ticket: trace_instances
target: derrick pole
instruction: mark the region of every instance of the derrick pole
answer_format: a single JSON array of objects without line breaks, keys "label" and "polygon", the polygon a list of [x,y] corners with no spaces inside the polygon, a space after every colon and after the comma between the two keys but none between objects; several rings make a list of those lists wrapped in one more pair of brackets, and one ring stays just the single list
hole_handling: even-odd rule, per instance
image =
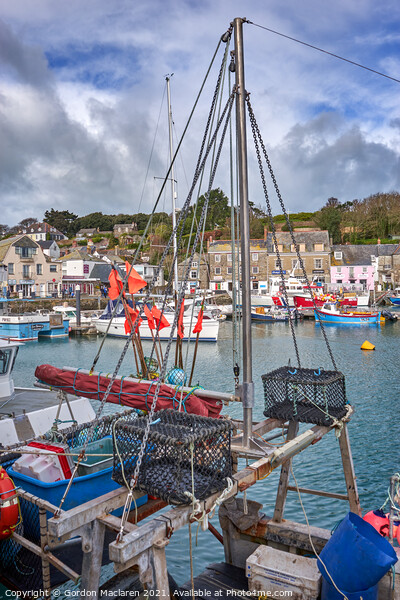
[{"label": "derrick pole", "polygon": [[248,193],[247,141],[246,132],[246,97],[244,67],[243,33],[242,28],[245,19],[235,18],[233,23],[234,29],[235,57],[236,107],[236,121],[237,135],[240,217],[241,261],[242,300],[243,352],[242,402],[243,408],[243,447],[249,447],[250,437],[252,430],[252,415],[254,403],[254,384],[252,380],[252,352],[251,329],[251,300],[250,277],[250,227]]},{"label": "derrick pole", "polygon": [[[176,191],[174,173],[174,165],[172,162],[174,157],[173,148],[173,124],[171,103],[170,80],[173,74],[166,76],[167,94],[168,113],[169,135],[169,140],[171,167],[171,187],[172,209],[172,227],[174,232],[176,225]],[[177,237],[175,232],[173,242],[174,256],[176,260],[174,264],[174,284],[175,292],[177,295],[179,286],[178,277],[178,267],[177,244]]]}]

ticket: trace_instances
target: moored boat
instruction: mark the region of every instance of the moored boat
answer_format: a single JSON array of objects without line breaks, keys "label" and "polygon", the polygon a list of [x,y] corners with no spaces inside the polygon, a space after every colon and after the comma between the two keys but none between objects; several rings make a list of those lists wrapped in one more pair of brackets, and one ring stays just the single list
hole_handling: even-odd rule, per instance
[{"label": "moored boat", "polygon": [[322,307],[314,311],[316,323],[321,322],[325,324],[359,325],[380,324],[380,313],[378,312],[345,311],[339,309],[336,302],[327,302]]}]

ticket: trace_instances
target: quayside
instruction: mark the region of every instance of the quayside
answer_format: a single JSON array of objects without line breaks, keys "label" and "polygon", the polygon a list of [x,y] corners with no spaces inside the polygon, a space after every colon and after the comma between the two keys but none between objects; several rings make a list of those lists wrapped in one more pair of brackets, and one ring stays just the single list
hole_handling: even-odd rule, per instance
[{"label": "quayside", "polygon": [[[198,181],[205,172],[210,173],[204,203],[199,212],[192,248],[188,250],[184,275],[176,293],[170,336],[164,348],[156,337],[162,323],[164,303],[151,312],[145,301],[150,299],[156,278],[146,289],[144,302],[130,305],[127,297],[145,286],[129,264],[124,278],[114,269],[111,298],[124,306],[126,340],[116,366],[102,378],[96,370],[97,354],[91,368],[60,369],[69,379],[47,381],[40,366],[38,385],[55,388],[61,405],[69,402],[68,393],[97,394],[100,405],[93,419],[85,423],[65,425],[57,417],[48,433],[1,447],[0,567],[2,583],[29,595],[103,597],[121,595],[172,598],[191,596],[215,597],[279,595],[305,599],[350,598],[379,598],[400,597],[400,576],[397,566],[398,546],[395,541],[395,498],[400,497],[400,478],[392,477],[388,514],[362,517],[348,429],[354,411],[347,397],[344,377],[338,368],[322,321],[319,328],[331,366],[329,370],[306,364],[297,344],[294,319],[287,318],[294,348],[295,364],[282,357],[282,366],[262,375],[263,398],[255,398],[251,330],[251,308],[246,113],[250,123],[271,230],[277,248],[266,175],[270,175],[301,265],[311,299],[313,294],[245,84],[243,34],[246,19],[235,18],[220,40],[223,56],[192,186],[159,264],[174,246],[172,267],[178,258],[174,242],[182,231]],[[202,227],[224,142],[235,106],[236,118],[237,187],[240,203],[240,265],[241,345],[242,364],[234,363],[235,393],[227,394],[192,388],[183,350],[185,291],[196,251],[202,246]],[[297,486],[291,460],[329,434],[338,438],[345,485],[343,493]],[[165,547],[174,543],[174,533],[187,526],[191,567],[196,560],[195,530],[198,526],[221,542],[221,561],[210,555],[210,566],[201,575],[187,574],[187,582],[177,585],[167,562]],[[348,513],[333,532],[307,524],[284,519],[288,491],[304,494],[340,500]],[[152,384],[151,399],[145,394],[145,403],[108,416],[101,415],[106,401],[121,400],[124,377],[118,373],[128,349],[133,351],[139,377],[126,377],[128,385]],[[251,488],[279,468],[280,474],[271,514],[265,515],[261,504],[251,500]],[[185,391],[219,404],[215,418],[190,410]],[[140,344],[140,319],[144,314],[153,325],[151,357],[145,357]],[[224,415],[225,404],[233,401],[242,403],[243,417],[239,420]],[[167,409],[161,403],[165,385],[181,393]],[[280,257],[277,250],[285,306],[290,311]],[[257,422],[252,418],[256,403],[263,404],[263,419]],[[112,565],[113,575],[101,581],[103,565]],[[234,77],[234,85],[222,86],[225,70]],[[375,525],[379,516],[387,527],[379,533]],[[194,326],[198,337],[203,309]],[[92,390],[82,389],[89,379]],[[168,383],[167,373],[177,379]],[[79,372],[86,377],[78,381]]]}]

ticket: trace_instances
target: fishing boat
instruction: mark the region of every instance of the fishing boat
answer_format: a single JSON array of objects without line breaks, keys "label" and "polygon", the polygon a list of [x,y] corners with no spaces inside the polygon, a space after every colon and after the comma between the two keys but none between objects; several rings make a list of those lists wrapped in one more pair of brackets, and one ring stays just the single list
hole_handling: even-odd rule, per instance
[{"label": "fishing boat", "polygon": [[47,314],[30,313],[16,314],[0,315],[0,337],[7,338],[14,341],[37,341],[42,338],[48,338],[52,339],[69,336],[69,319],[61,314],[51,312]]},{"label": "fishing boat", "polygon": [[380,312],[343,311],[336,302],[326,302],[322,307],[314,311],[316,323],[318,323],[348,325],[361,325],[380,324]]},{"label": "fishing boat", "polygon": [[326,302],[337,302],[341,306],[358,307],[358,302],[357,298],[341,298],[336,296],[332,294],[325,294],[313,295],[313,299],[308,295],[304,294],[302,295],[295,295],[293,299],[295,307],[300,310],[314,309],[316,304],[316,306],[321,309]]},{"label": "fishing boat", "polygon": [[[234,364],[234,392],[231,399],[242,403],[242,419],[211,418],[182,411],[182,403],[173,410],[156,410],[167,371],[175,327],[181,340],[186,279],[180,283],[170,335],[159,363],[160,371],[145,415],[113,419],[105,429],[100,410],[86,428],[73,427],[64,436],[64,456],[75,455],[70,477],[53,497],[43,485],[26,492],[22,468],[12,464],[2,479],[0,491],[8,504],[0,532],[1,575],[18,589],[49,596],[52,590],[60,596],[60,578],[71,580],[76,586],[67,595],[90,597],[115,596],[209,597],[288,596],[313,600],[337,597],[377,598],[377,586],[381,582],[382,593],[392,593],[391,567],[398,561],[394,549],[367,523],[363,522],[347,427],[354,410],[347,400],[344,375],[339,371],[327,336],[323,336],[332,368],[302,367],[293,322],[289,321],[297,364],[284,365],[263,375],[263,417],[259,422],[252,419],[257,398],[252,370],[250,261],[248,237],[250,219],[247,168],[246,107],[249,113],[256,147],[262,179],[269,161],[245,85],[243,53],[243,18],[235,18],[220,40],[225,45],[221,67],[235,73],[235,86],[225,103],[218,96],[223,78],[218,76],[199,160],[202,169],[195,172],[193,188],[206,165],[202,152],[217,158],[227,129],[235,100],[236,106],[240,211],[242,286],[242,368]],[[293,469],[293,458],[328,435],[337,435],[346,493],[299,487]],[[209,553],[211,563],[204,572],[177,586],[168,569],[165,547],[176,542],[176,531],[185,528],[189,535],[188,554],[192,570],[196,550],[192,538],[193,523],[219,540],[223,560],[215,564],[216,552]],[[124,305],[130,331],[113,373],[102,380],[94,370],[98,355],[85,376],[99,396],[102,409],[110,394],[118,396],[124,380],[118,373],[146,307],[127,307],[125,291],[129,286],[130,268],[125,280],[113,290]],[[302,493],[344,501],[351,510],[336,528],[340,535],[310,525],[301,498]],[[112,480],[119,485],[110,491],[100,485],[91,485],[92,499],[77,491],[69,505],[74,480],[84,479],[79,470],[87,464],[103,470],[99,464],[112,453]],[[274,503],[268,486],[269,517],[264,513],[262,505],[249,499],[250,487],[264,482],[275,469],[281,469]],[[297,491],[303,511],[300,522],[283,518],[288,491]],[[80,368],[70,371],[67,385],[81,389]],[[200,239],[207,205],[198,220],[194,248]],[[102,564],[114,567],[105,584],[100,580]],[[272,235],[275,230],[269,196],[264,193]],[[176,227],[183,221],[191,202],[190,193],[178,217]],[[211,522],[218,508],[220,533]],[[282,207],[290,234],[294,236],[286,209]],[[282,444],[269,443],[276,436],[282,436]],[[211,173],[208,191],[213,183],[214,169],[206,169]],[[21,524],[16,498],[25,518]],[[9,478],[19,474],[18,486]],[[231,55],[229,45],[233,37],[235,45]],[[399,582],[400,573],[393,574],[393,581]],[[193,254],[188,259],[187,279]],[[177,232],[174,228],[167,250]],[[66,383],[58,382],[60,392]],[[146,298],[153,292],[150,284]]]},{"label": "fishing boat", "polygon": [[400,289],[398,288],[396,288],[393,294],[387,296],[391,303],[396,306],[400,306]]},{"label": "fishing boat", "polygon": [[267,309],[264,307],[252,307],[251,314],[251,319],[254,321],[282,322],[287,322],[290,318],[294,319],[297,315],[292,308],[289,313],[289,315],[287,310],[274,307]]},{"label": "fishing boat", "polygon": [[[77,312],[76,307],[72,306],[64,305],[53,306],[53,311],[62,315],[64,319],[69,319],[69,325],[72,327],[77,325]],[[92,325],[92,319],[98,315],[87,316],[80,313],[80,321],[81,325]]]}]

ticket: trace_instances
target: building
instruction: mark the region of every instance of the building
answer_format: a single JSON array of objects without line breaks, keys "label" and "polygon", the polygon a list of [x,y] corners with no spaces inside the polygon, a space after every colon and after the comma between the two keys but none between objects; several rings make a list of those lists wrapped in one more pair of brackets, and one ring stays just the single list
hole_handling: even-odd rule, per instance
[{"label": "building", "polygon": [[3,265],[7,270],[7,288],[10,295],[20,294],[24,297],[40,296],[44,297],[53,295],[58,292],[59,286],[61,282],[61,264],[52,260],[44,254],[41,246],[28,235],[19,235],[0,241],[0,265]]},{"label": "building", "polygon": [[74,247],[73,251],[61,258],[62,270],[62,289],[63,293],[71,295],[75,294],[76,285],[80,284],[81,293],[91,295],[99,293],[99,279],[91,274],[96,264],[104,264],[103,260]]},{"label": "building", "polygon": [[[232,255],[232,242],[225,240],[213,241],[210,239],[208,246],[209,272],[209,288],[213,291],[232,291],[233,283],[237,278],[237,268],[240,263],[240,249],[236,243],[236,251]],[[251,289],[255,290],[259,288],[261,283],[266,284],[270,274],[268,270],[268,249],[266,240],[250,240],[250,263]]]},{"label": "building", "polygon": [[148,283],[152,282],[153,279],[156,274],[157,268],[159,271],[154,287],[160,290],[165,287],[164,272],[164,267],[159,268],[159,265],[151,265],[148,263],[138,263],[133,265],[134,268],[139,275]]},{"label": "building", "polygon": [[[310,282],[320,283],[325,284],[330,282],[330,256],[331,248],[328,231],[303,231],[294,233],[295,240],[308,278]],[[276,232],[277,248],[275,248],[271,232],[267,234],[268,254],[268,276],[273,275],[279,275],[279,263],[277,249],[281,259],[283,271],[286,277],[291,276],[302,278],[303,272],[290,233],[280,231]]]},{"label": "building", "polygon": [[[196,290],[208,290],[210,285],[210,271],[208,263],[204,254],[200,257],[199,253],[194,253],[193,260],[189,272],[187,291],[192,294],[194,294]],[[180,282],[186,276],[187,266],[187,261],[183,261],[178,264],[178,278]]]},{"label": "building", "polygon": [[20,234],[25,234],[35,241],[39,242],[40,241],[53,240],[58,241],[68,239],[63,233],[59,231],[54,227],[45,222],[41,223],[34,223],[28,227],[21,228],[19,231]]},{"label": "building", "polygon": [[375,280],[377,291],[393,288],[393,289],[400,286],[400,244],[377,244],[376,246],[372,246],[375,257]]},{"label": "building", "polygon": [[356,290],[360,290],[369,291],[374,289],[376,261],[376,246],[364,245],[332,245],[331,268],[331,289]]},{"label": "building", "polygon": [[114,236],[118,238],[119,237],[124,234],[128,234],[137,231],[137,225],[134,221],[130,224],[115,224],[113,228],[113,232]]},{"label": "building", "polygon": [[76,237],[78,239],[88,238],[93,236],[96,235],[97,231],[97,229],[95,228],[86,228],[82,229],[81,229],[77,232]]},{"label": "building", "polygon": [[55,240],[48,240],[44,241],[38,241],[39,244],[42,249],[44,254],[49,257],[56,260],[60,258],[60,248]]}]

